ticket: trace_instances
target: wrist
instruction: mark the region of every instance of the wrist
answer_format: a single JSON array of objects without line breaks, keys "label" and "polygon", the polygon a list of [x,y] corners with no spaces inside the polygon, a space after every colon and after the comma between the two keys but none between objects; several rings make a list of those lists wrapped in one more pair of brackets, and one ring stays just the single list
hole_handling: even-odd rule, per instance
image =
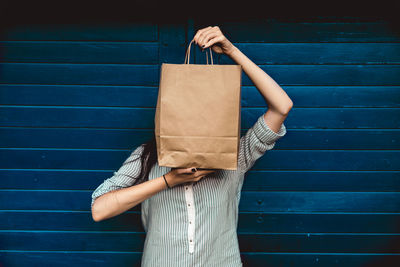
[{"label": "wrist", "polygon": [[232,46],[226,53],[226,55],[232,58],[233,58],[233,57],[239,50],[236,46],[232,45]]},{"label": "wrist", "polygon": [[167,184],[167,182],[170,188],[171,188],[175,186],[174,177],[172,173],[169,172],[165,174],[164,175],[165,178],[164,183],[166,179],[166,183],[165,184],[166,188],[168,188]]}]

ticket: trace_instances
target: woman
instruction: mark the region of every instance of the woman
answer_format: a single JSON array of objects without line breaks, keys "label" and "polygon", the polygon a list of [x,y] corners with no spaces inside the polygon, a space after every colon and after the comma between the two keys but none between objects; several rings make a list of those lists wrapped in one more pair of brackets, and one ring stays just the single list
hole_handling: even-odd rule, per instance
[{"label": "woman", "polygon": [[274,147],[276,141],[287,133],[283,123],[292,107],[293,103],[283,89],[268,75],[248,58],[224,36],[218,26],[197,30],[193,41],[204,50],[211,47],[214,52],[225,54],[241,65],[243,70],[253,82],[268,104],[268,111],[259,117],[257,121],[240,140],[238,170],[198,170],[194,168],[176,168],[160,167],[157,162],[157,158],[155,138],[135,149],[117,172],[112,177],[105,180],[92,194],[92,216],[95,221],[101,221],[118,215],[142,203],[141,217],[146,234],[142,259],[142,266],[174,266],[242,266],[237,236],[238,207],[245,174],[264,153]]}]

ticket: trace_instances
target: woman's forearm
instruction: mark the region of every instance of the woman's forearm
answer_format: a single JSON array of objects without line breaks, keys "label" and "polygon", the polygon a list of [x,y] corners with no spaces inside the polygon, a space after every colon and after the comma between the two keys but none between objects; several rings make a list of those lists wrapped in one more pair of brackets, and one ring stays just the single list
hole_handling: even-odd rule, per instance
[{"label": "woman's forearm", "polygon": [[[129,187],[111,191],[97,198],[93,205],[92,210],[92,217],[94,221],[99,221],[107,219],[118,215],[134,207],[143,201],[161,191],[167,188],[166,184],[164,180],[163,175],[154,179],[144,182],[140,184]],[[169,183],[173,181],[168,180]]]},{"label": "woman's forearm", "polygon": [[268,108],[272,109],[277,112],[283,114],[287,114],[290,110],[293,105],[292,101],[283,89],[266,73],[258,66],[252,61],[235,46],[232,50],[228,55],[231,58],[238,64],[241,65],[243,70],[252,81],[264,98],[267,103]]}]

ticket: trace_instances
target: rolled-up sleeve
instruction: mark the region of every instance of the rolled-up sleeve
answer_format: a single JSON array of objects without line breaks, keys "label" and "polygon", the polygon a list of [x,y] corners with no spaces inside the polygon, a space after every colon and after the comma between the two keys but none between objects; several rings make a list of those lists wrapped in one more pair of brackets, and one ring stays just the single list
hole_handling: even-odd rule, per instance
[{"label": "rolled-up sleeve", "polygon": [[241,137],[239,146],[239,150],[238,169],[243,173],[247,172],[255,163],[257,159],[264,155],[267,150],[273,149],[277,140],[282,137],[286,134],[286,128],[283,122],[278,132],[279,133],[274,132],[266,123],[264,119],[264,113],[258,119],[254,125],[247,131],[245,135]]},{"label": "rolled-up sleeve", "polygon": [[91,207],[97,198],[106,193],[111,191],[120,189],[128,187],[133,185],[134,183],[139,177],[141,166],[141,162],[140,158],[143,151],[143,144],[135,149],[125,161],[122,165],[117,172],[114,172],[113,176],[106,179],[93,191],[92,196]]}]

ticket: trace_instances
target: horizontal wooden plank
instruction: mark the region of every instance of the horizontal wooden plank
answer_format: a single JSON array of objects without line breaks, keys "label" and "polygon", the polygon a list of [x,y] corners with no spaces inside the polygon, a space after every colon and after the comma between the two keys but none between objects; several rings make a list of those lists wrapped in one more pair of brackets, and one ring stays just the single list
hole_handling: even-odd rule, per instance
[{"label": "horizontal wooden plank", "polygon": [[400,191],[400,171],[322,171],[307,170],[303,171],[257,171],[253,170],[246,173],[245,180],[242,190],[247,191],[342,191],[363,192],[367,191],[374,192],[396,192]]},{"label": "horizontal wooden plank", "polygon": [[367,234],[359,234],[355,235],[349,234],[328,234],[322,233],[286,234],[273,233],[269,234],[239,234],[239,244],[242,252],[297,252],[295,253],[315,252],[330,253],[334,251],[336,253],[396,253],[400,252],[400,248],[396,244],[400,243],[400,235],[396,234],[391,235]]},{"label": "horizontal wooden plank", "polygon": [[[400,248],[394,244],[400,241],[400,235],[359,234],[355,235],[347,234],[321,234],[315,233],[293,234],[238,234],[241,252],[285,252],[308,253],[328,253],[334,251],[337,253],[396,253],[400,252]],[[82,232],[61,232],[39,231],[16,231],[14,232],[0,232],[0,237],[2,241],[0,244],[0,249],[18,250],[37,250],[66,251],[64,250],[83,251],[113,251],[142,252],[145,237],[143,233],[107,232],[96,233]]]},{"label": "horizontal wooden plank", "polygon": [[108,108],[98,107],[95,108],[91,107],[39,107],[8,107],[2,106],[0,109],[0,126],[18,126],[41,127],[92,127],[123,128],[154,128],[154,124],[155,108],[122,108],[106,107]]},{"label": "horizontal wooden plank", "polygon": [[67,42],[63,41],[2,41],[0,45],[2,48],[2,62],[21,62],[44,63],[108,63],[147,64],[158,64],[158,43],[154,42],[93,42],[71,41]]},{"label": "horizontal wooden plank", "polygon": [[385,254],[353,253],[322,253],[324,254],[313,253],[309,254],[305,253],[283,253],[285,254],[277,253],[254,253],[250,252],[248,253],[242,253],[242,261],[245,265],[243,266],[262,267],[285,266],[301,267],[304,266],[318,266],[331,267],[338,266],[338,262],[342,267],[369,266],[377,265],[395,267],[400,264],[400,255],[396,254]]},{"label": "horizontal wooden plank", "polygon": [[[366,151],[362,150],[355,151],[337,150],[270,150],[257,160],[251,170],[278,170],[301,171],[379,171],[383,170],[388,171],[398,171],[398,167],[400,163],[400,151],[370,150]],[[128,157],[131,152],[130,150],[97,150],[93,149],[89,150],[71,149],[19,149],[5,148],[0,150],[0,169],[59,169],[82,170],[111,170],[119,168],[123,161]]]},{"label": "horizontal wooden plank", "polygon": [[[285,212],[287,213],[239,212],[238,233],[316,233],[385,233],[389,234],[398,233],[399,218],[399,214],[359,213],[340,213],[336,212],[328,213],[301,213]],[[107,222],[105,220],[101,222]],[[128,215],[129,213],[123,214]]]},{"label": "horizontal wooden plank", "polygon": [[[397,108],[339,108],[295,108],[291,110],[290,114],[285,121],[287,126],[294,128],[309,128],[307,129],[318,128],[346,129],[353,128],[363,129],[382,128],[399,128],[400,124],[400,121],[394,122],[387,121],[399,117],[398,113],[400,110]],[[249,113],[259,114],[257,108],[249,109]],[[297,124],[297,122],[301,123],[302,125]]]},{"label": "horizontal wooden plank", "polygon": [[394,27],[390,22],[386,21],[354,22],[302,22],[298,21],[290,22],[271,21],[261,20],[251,20],[247,22],[241,21],[223,21],[218,25],[224,34],[232,42],[399,42],[400,38],[398,34],[398,29]]},{"label": "horizontal wooden plank", "polygon": [[[400,43],[234,43],[244,54],[257,64],[387,64],[400,64]],[[236,64],[232,59],[223,54],[220,58],[220,64]]]},{"label": "horizontal wooden plank", "polygon": [[[7,105],[57,105],[80,106],[98,106],[155,107],[157,102],[158,90],[158,86],[121,86],[87,85],[45,85],[11,84],[0,84],[0,104]],[[295,107],[400,107],[400,101],[397,101],[400,90],[400,86],[281,86],[295,103]],[[241,107],[265,107],[266,103],[259,91],[255,86],[243,86],[241,91],[242,95],[241,102]]]},{"label": "horizontal wooden plank", "polygon": [[[389,234],[398,232],[398,226],[400,222],[400,214],[378,213],[338,213],[334,212],[330,213],[301,213],[289,212],[285,213],[249,212],[239,212],[238,233],[269,233],[273,232],[282,233],[385,233]],[[0,230],[40,230],[63,231],[123,231],[144,232],[141,219],[141,212],[137,211],[130,211],[103,221],[97,222],[93,222],[90,211],[82,211],[78,212],[70,211],[0,211]]]},{"label": "horizontal wooden plank", "polygon": [[81,251],[78,252],[74,251],[63,252],[51,251],[38,251],[34,252],[24,251],[0,251],[0,257],[5,266],[42,266],[46,265],[53,266],[65,267],[73,265],[77,267],[92,266],[110,266],[121,267],[125,266],[140,267],[141,265],[142,252],[128,252],[124,253],[118,252],[108,252],[104,253]]},{"label": "horizontal wooden plank", "polygon": [[[153,138],[154,133],[154,129],[96,129],[74,128],[35,128],[13,127],[2,127],[0,131],[0,148],[62,148],[85,149],[131,149],[140,145]],[[292,129],[287,126],[287,135],[276,143],[274,150],[285,149],[339,149],[344,150],[357,149],[376,150],[389,149],[391,150],[400,148],[399,135],[399,129],[356,129],[352,130],[344,129]],[[244,136],[248,129],[242,128],[240,136]]]},{"label": "horizontal wooden plank", "polygon": [[[64,189],[69,190],[93,190],[107,178],[113,176],[113,171],[80,170],[57,170],[0,170],[0,177],[2,177],[2,181],[0,187],[0,189],[36,189],[40,190],[45,189],[51,189],[60,190]],[[22,177],[23,182],[15,177]]]},{"label": "horizontal wooden plank", "polygon": [[[281,86],[293,101],[295,107],[378,107],[400,107],[399,94],[400,90],[400,86]],[[251,107],[265,106],[266,103],[259,91],[255,86],[242,86],[242,107]]]},{"label": "horizontal wooden plank", "polygon": [[[128,128],[126,129],[139,128],[154,129],[154,124],[155,108],[100,107],[75,107],[53,106],[43,106],[39,107],[31,106],[0,106],[0,126],[37,127],[74,127],[97,128]],[[325,129],[347,129],[351,128],[356,129],[370,129],[383,128],[396,129],[400,128],[400,121],[394,119],[400,117],[400,110],[397,108],[293,108],[285,121],[286,128],[299,129],[316,129],[320,128]],[[241,127],[246,129],[252,127],[258,118],[267,111],[267,108],[241,108]],[[209,109],[211,108],[205,104],[205,108]]]},{"label": "horizontal wooden plank", "polygon": [[[278,84],[285,85],[400,85],[400,65],[260,65],[261,68],[275,80]],[[245,73],[243,73],[242,85],[251,85],[253,84]]]},{"label": "horizontal wooden plank", "polygon": [[111,107],[115,106],[120,107],[156,107],[158,92],[158,86],[115,86],[93,85],[45,85],[11,84],[0,84],[0,104],[7,105],[56,105],[79,106],[98,106]]},{"label": "horizontal wooden plank", "polygon": [[158,28],[157,24],[143,22],[139,24],[120,23],[109,24],[111,23],[95,24],[91,25],[87,24],[54,24],[50,23],[46,24],[26,24],[16,25],[4,29],[2,36],[2,40],[14,41],[17,40],[29,41],[33,40],[60,41],[154,41],[158,40]]},{"label": "horizontal wooden plank", "polygon": [[[400,171],[316,171],[312,170],[298,171],[260,171],[250,170],[245,177],[246,180],[241,191],[342,191],[363,192],[367,191],[380,192],[400,191]],[[48,189],[59,190],[63,189],[68,190],[92,190],[105,179],[113,175],[113,171],[79,170],[48,169],[50,170],[37,169],[27,170],[20,169],[8,170],[0,170],[0,177],[2,177],[0,189]],[[21,177],[21,179],[16,179],[16,177]]]},{"label": "horizontal wooden plank", "polygon": [[[24,84],[43,84],[112,85],[158,85],[159,77],[159,67],[150,65],[108,64],[70,64],[38,63],[1,63],[0,67],[2,70],[2,78],[1,83]],[[281,85],[400,85],[400,65],[260,65],[260,67]],[[252,85],[251,81],[247,75],[243,73],[242,85]]]},{"label": "horizontal wooden plank", "polygon": [[169,18],[167,23],[160,23],[159,28],[159,63],[168,63],[183,64],[186,52],[187,40],[187,23],[172,22]]},{"label": "horizontal wooden plank", "polygon": [[[282,150],[277,150],[275,151],[269,151],[255,163],[252,169],[255,170],[263,170],[267,169],[272,170],[309,170],[318,171],[322,170],[327,171],[351,171],[355,170],[374,171],[398,171],[400,164],[400,151],[362,151],[364,150],[356,151],[322,151],[300,150],[290,152]],[[291,162],[287,159],[293,159],[294,162]]]},{"label": "horizontal wooden plank", "polygon": [[[376,263],[386,267],[396,267],[400,261],[400,256],[396,254],[372,254],[364,253],[360,254],[354,253],[325,253],[321,254],[317,253],[271,253],[245,252],[241,254],[243,266],[261,267],[284,266],[291,266],[295,267],[306,266],[319,266],[330,267],[337,266],[338,262],[344,267],[365,266]],[[110,252],[104,253],[81,251],[77,252],[71,251],[67,252],[47,251],[34,252],[24,251],[1,251],[0,256],[4,261],[7,266],[40,266],[44,265],[65,266],[110,266],[110,264],[115,267],[130,265],[128,266],[140,267],[142,252]]]},{"label": "horizontal wooden plank", "polygon": [[158,85],[159,73],[159,69],[158,65],[141,65],[119,64],[73,64],[39,63],[1,63],[0,66],[2,74],[2,78],[1,83],[36,84],[65,84],[88,85],[92,84],[101,85],[149,85],[151,86]]},{"label": "horizontal wooden plank", "polygon": [[[2,127],[0,130],[0,148],[10,147],[11,148],[25,147],[34,148],[83,148],[106,149],[132,149],[149,140],[154,134],[154,129],[101,129],[67,128],[30,128],[8,127]],[[386,137],[380,136],[383,140],[390,138],[390,134]],[[30,139],[25,137],[30,135]],[[391,133],[394,135],[397,133]]]},{"label": "horizontal wooden plank", "polygon": [[395,212],[399,211],[400,203],[400,192],[283,192],[275,191],[273,192],[242,192],[242,199],[240,203],[240,207],[241,211],[274,211],[272,212],[287,211],[318,212]]},{"label": "horizontal wooden plank", "polygon": [[[245,212],[347,212],[400,212],[400,192],[287,192],[283,191],[267,192],[258,192],[244,191],[241,196],[241,200],[239,206],[240,211]],[[0,210],[62,210],[85,211],[90,210],[91,196],[92,190],[86,191],[62,190],[5,190],[0,190]],[[130,210],[135,211],[140,211],[140,206],[135,206]]]}]

